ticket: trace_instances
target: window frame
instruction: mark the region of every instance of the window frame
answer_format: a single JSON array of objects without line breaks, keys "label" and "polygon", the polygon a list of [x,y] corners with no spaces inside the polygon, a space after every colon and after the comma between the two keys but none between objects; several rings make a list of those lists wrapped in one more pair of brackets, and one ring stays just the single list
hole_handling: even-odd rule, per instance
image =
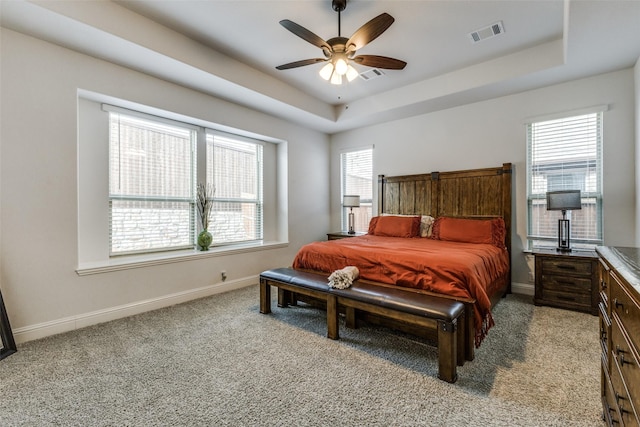
[{"label": "window frame", "polygon": [[[557,225],[551,226],[551,230],[556,230],[551,234],[534,234],[532,230],[541,228],[540,223],[535,223],[533,210],[535,206],[541,207],[546,205],[546,192],[556,190],[568,190],[580,186],[583,209],[572,215],[585,215],[588,208],[595,217],[594,221],[586,221],[592,225],[585,232],[593,232],[594,238],[578,238],[573,232],[571,237],[572,247],[579,249],[591,249],[603,243],[603,217],[602,213],[603,199],[603,172],[604,114],[608,106],[599,106],[590,108],[530,119],[525,122],[526,142],[526,187],[527,209],[527,246],[529,250],[541,248],[555,248],[557,244]],[[544,184],[544,192],[536,191],[535,187],[541,184],[533,177],[536,171],[540,172],[540,162],[534,164],[533,153],[534,135],[533,126],[558,121],[576,122],[582,118],[587,122],[585,130],[588,130],[589,120],[595,120],[595,130],[591,130],[595,135],[595,147],[589,147],[595,150],[595,157],[572,161],[567,157],[561,158],[557,165],[546,167],[560,170],[555,179],[561,178],[562,183],[550,183],[548,177]],[[579,184],[575,184],[577,175],[565,172],[564,167],[577,163],[586,171]],[[547,221],[553,221],[562,217],[561,211],[546,211]],[[561,149],[563,142],[561,137],[555,135],[552,144],[555,149]],[[562,133],[562,125],[557,125],[553,129]],[[565,138],[573,137],[570,131],[563,134]],[[574,148],[582,148],[580,142],[575,142]],[[567,210],[567,218],[571,220],[572,212]],[[596,175],[589,178],[589,171],[593,171]],[[565,184],[567,178],[571,179],[572,184]]]},{"label": "window frame", "polygon": [[[256,205],[256,218],[254,222],[257,239],[243,239],[213,243],[214,246],[241,244],[262,244],[264,237],[264,192],[263,185],[264,181],[263,152],[265,141],[255,138],[196,125],[138,111],[102,103],[102,109],[109,113],[109,129],[111,129],[111,116],[115,114],[191,130],[191,173],[190,194],[188,198],[163,197],[127,196],[112,194],[110,183],[109,198],[109,258],[115,258],[134,255],[159,254],[183,250],[197,250],[197,236],[202,228],[196,212],[196,187],[198,182],[207,183],[207,153],[208,140],[211,135],[213,141],[217,135],[255,145],[258,149],[259,156],[256,167],[256,177],[257,199],[245,199],[213,197],[213,202],[224,203],[248,203]],[[191,244],[114,252],[112,241],[112,207],[113,201],[124,201],[122,200],[145,202],[190,202],[189,222],[189,230]],[[109,134],[109,145],[113,142]]]}]

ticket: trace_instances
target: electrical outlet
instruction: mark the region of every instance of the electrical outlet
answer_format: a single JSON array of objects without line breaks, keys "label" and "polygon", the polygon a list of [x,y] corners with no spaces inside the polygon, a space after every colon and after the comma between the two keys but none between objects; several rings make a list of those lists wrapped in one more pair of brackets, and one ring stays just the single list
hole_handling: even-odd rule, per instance
[{"label": "electrical outlet", "polygon": [[223,282],[226,281],[227,277],[227,275],[226,271],[221,271],[221,279]]}]

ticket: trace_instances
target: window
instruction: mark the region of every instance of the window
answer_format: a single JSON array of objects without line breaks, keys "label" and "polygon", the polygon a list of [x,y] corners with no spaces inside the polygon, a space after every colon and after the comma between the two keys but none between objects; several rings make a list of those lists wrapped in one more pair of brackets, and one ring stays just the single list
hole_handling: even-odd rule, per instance
[{"label": "window", "polygon": [[[372,215],[373,173],[373,148],[368,148],[355,151],[343,152],[341,155],[341,205],[343,195],[360,195],[360,207],[353,209],[355,218],[354,227],[355,231],[366,232]],[[342,227],[344,230],[348,229],[348,215],[350,208],[342,207]]]},{"label": "window", "polygon": [[[136,112],[124,113],[118,108],[105,108],[110,110],[109,177],[110,235],[110,255],[119,255],[193,248],[200,225],[195,210],[196,182],[212,183],[215,192],[213,196],[214,206],[211,213],[209,230],[215,244],[263,240],[263,145],[261,141],[236,135],[223,133]],[[196,153],[202,153],[205,161],[198,161]]]},{"label": "window", "polygon": [[112,255],[136,252],[147,252],[170,249],[181,249],[193,246],[194,226],[194,158],[195,130],[156,120],[150,120],[126,115],[116,112],[110,112],[109,196],[110,216],[110,251]]},{"label": "window", "polygon": [[207,159],[206,180],[214,185],[214,206],[211,213],[210,222],[214,242],[223,243],[258,240],[262,240],[262,145],[233,135],[217,133],[208,133],[207,138],[207,146],[206,153]]},{"label": "window", "polygon": [[558,220],[562,215],[560,211],[546,211],[546,191],[577,189],[581,191],[582,203],[582,210],[567,211],[567,216],[571,221],[571,239],[573,247],[591,247],[602,243],[602,111],[570,117],[531,123],[527,124],[527,188],[528,210],[528,233],[529,247],[556,247]]}]

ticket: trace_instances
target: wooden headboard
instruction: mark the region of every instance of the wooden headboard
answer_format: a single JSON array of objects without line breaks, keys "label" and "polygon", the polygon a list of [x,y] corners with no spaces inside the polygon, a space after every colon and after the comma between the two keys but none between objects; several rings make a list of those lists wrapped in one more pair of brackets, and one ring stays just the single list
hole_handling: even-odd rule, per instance
[{"label": "wooden headboard", "polygon": [[506,227],[506,246],[511,255],[511,206],[512,168],[511,163],[505,163],[499,167],[458,171],[388,177],[379,174],[378,213],[420,215],[463,217],[503,217]]}]

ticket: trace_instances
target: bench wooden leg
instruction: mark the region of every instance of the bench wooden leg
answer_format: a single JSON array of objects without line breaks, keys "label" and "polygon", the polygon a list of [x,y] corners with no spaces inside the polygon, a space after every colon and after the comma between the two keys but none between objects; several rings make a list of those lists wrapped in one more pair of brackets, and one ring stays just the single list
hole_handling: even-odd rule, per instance
[{"label": "bench wooden leg", "polygon": [[271,287],[265,279],[260,279],[260,313],[267,314],[271,313]]},{"label": "bench wooden leg", "polygon": [[452,383],[457,380],[457,344],[458,338],[456,332],[457,321],[455,320],[451,322],[438,321],[438,363],[439,367],[438,372],[438,377],[442,380]]},{"label": "bench wooden leg", "polygon": [[465,344],[465,358],[468,362],[474,360],[475,354],[475,329],[474,316],[475,316],[473,304],[465,304],[465,333],[467,337]]},{"label": "bench wooden leg", "polygon": [[278,307],[285,308],[289,306],[289,303],[291,299],[291,292],[280,288],[278,288],[278,304],[277,302]]},{"label": "bench wooden leg", "polygon": [[337,297],[334,295],[327,295],[327,334],[328,338],[336,340],[339,339],[338,312],[338,308]]},{"label": "bench wooden leg", "polygon": [[355,329],[357,328],[356,309],[352,307],[346,307],[345,309],[345,313],[346,327],[348,328]]},{"label": "bench wooden leg", "polygon": [[465,362],[466,356],[465,358],[466,328],[466,321],[464,313],[457,319],[456,327],[457,347],[457,366],[463,366]]}]

